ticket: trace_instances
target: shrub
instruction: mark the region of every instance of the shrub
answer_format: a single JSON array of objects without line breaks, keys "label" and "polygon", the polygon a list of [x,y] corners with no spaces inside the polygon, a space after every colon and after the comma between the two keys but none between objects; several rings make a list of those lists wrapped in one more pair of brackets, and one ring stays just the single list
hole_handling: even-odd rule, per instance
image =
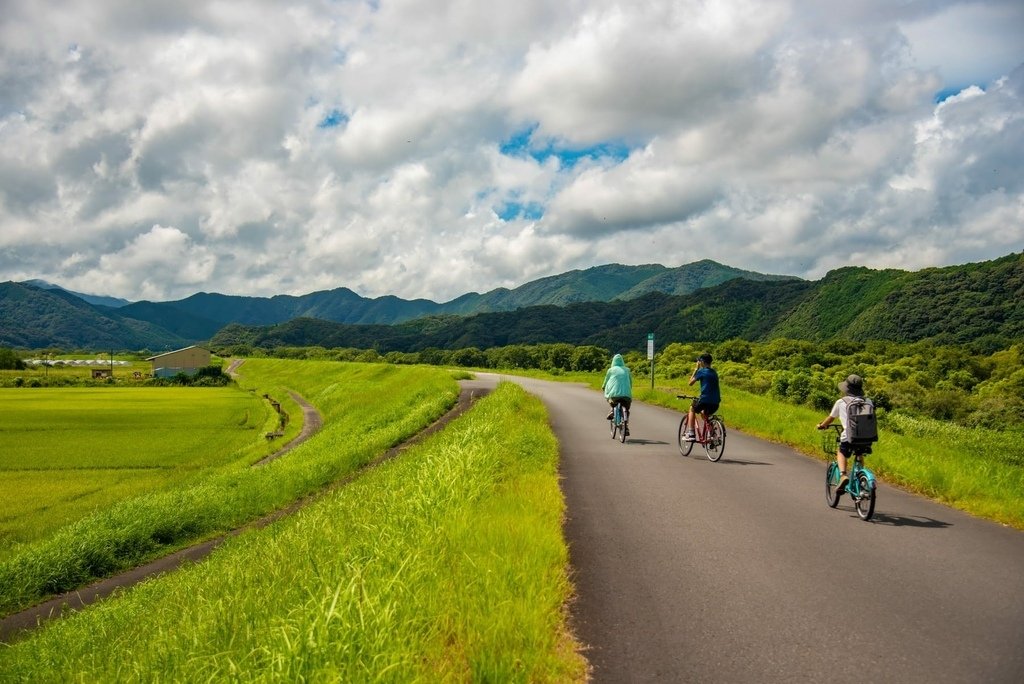
[{"label": "shrub", "polygon": [[4,347],[0,347],[0,369],[5,370],[25,370],[25,365],[21,358],[16,355],[12,349]]}]

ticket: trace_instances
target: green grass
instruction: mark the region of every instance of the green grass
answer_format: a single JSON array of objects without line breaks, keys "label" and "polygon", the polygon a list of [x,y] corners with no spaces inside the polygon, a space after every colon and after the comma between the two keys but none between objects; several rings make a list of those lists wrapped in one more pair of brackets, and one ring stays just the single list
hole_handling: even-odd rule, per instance
[{"label": "green grass", "polygon": [[259,469],[237,461],[210,470],[182,485],[119,502],[61,528],[42,539],[18,547],[0,561],[0,612],[8,613],[56,593],[76,588],[95,578],[112,574],[200,539],[232,529],[310,493],[356,469],[418,431],[443,414],[457,398],[457,386],[448,373],[437,369],[302,361],[252,360],[244,365],[243,385],[265,388],[272,397],[287,385],[321,408],[326,422],[337,426]]},{"label": "green grass", "polygon": [[[90,608],[0,652],[0,669],[9,681],[202,681],[569,682],[585,680],[585,663],[567,628],[565,609],[571,590],[567,574],[568,553],[560,532],[564,510],[557,477],[558,448],[540,402],[507,383],[442,432],[284,520],[233,540],[202,564],[137,587],[124,596]],[[345,437],[345,425],[336,423],[309,449],[325,453]]]},{"label": "green grass", "polygon": [[0,558],[8,556],[18,544],[43,537],[56,529],[115,502],[184,482],[200,471],[250,457],[267,449],[261,430],[269,414],[269,404],[250,393],[233,388],[156,388],[69,387],[0,389],[0,468]]}]

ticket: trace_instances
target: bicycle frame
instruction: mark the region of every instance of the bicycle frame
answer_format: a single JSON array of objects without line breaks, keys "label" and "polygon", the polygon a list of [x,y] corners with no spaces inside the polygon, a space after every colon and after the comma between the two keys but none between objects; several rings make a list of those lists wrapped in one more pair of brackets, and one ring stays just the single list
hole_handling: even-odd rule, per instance
[{"label": "bicycle frame", "polygon": [[629,416],[629,412],[621,402],[616,402],[613,407],[613,418],[611,422],[611,435],[614,440],[618,436],[621,442],[625,442]]}]

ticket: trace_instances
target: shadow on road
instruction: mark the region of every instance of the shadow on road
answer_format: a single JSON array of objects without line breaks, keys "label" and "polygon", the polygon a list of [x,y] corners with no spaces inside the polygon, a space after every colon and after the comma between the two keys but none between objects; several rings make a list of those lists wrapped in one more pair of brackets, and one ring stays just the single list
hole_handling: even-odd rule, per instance
[{"label": "shadow on road", "polygon": [[875,513],[871,522],[899,527],[937,528],[936,529],[951,527],[951,523],[923,516],[903,516],[880,513]]},{"label": "shadow on road", "polygon": [[625,444],[648,445],[666,445],[670,443],[658,440],[654,440],[636,439],[628,436]]},{"label": "shadow on road", "polygon": [[725,465],[754,466],[770,466],[774,465],[773,463],[756,461],[752,461],[737,459],[728,459],[723,457],[718,463]]}]

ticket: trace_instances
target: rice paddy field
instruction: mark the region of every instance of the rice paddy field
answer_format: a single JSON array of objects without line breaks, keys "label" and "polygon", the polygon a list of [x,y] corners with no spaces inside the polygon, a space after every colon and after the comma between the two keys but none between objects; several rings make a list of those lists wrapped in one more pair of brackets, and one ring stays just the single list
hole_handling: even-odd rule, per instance
[{"label": "rice paddy field", "polygon": [[7,555],[16,544],[32,541],[89,513],[125,499],[181,483],[203,471],[251,457],[252,449],[265,449],[263,432],[271,413],[270,404],[254,393],[234,388],[126,387],[88,387],[0,388],[0,486],[0,559]]}]

